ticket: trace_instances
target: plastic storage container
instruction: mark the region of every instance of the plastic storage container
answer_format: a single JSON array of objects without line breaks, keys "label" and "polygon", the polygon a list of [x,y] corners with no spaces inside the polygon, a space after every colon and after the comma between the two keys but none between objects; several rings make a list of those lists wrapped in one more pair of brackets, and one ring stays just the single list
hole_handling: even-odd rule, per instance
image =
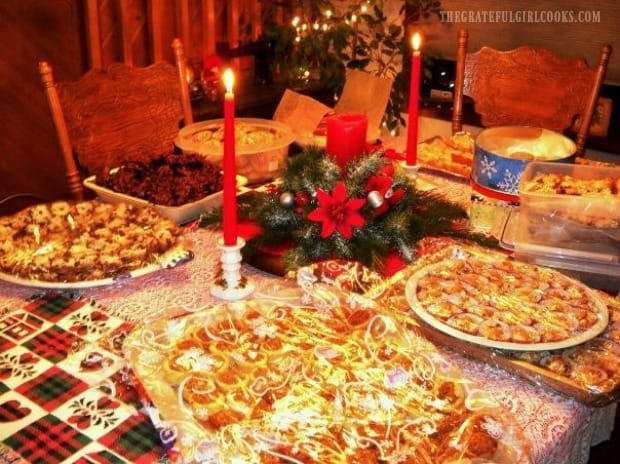
[{"label": "plastic storage container", "polygon": [[[237,174],[245,177],[250,184],[260,183],[272,180],[280,175],[285,167],[289,152],[289,148],[294,139],[293,133],[289,126],[278,122],[265,119],[251,118],[235,118],[235,149]],[[195,152],[203,155],[216,164],[221,164],[223,156],[223,119],[216,119],[191,124],[181,129],[174,144],[184,152]]]},{"label": "plastic storage container", "polygon": [[[519,186],[520,210],[514,225],[514,249],[516,258],[544,265],[575,271],[583,278],[597,282],[596,286],[602,286],[614,289],[620,287],[620,192],[620,167],[538,162],[531,162],[525,168]],[[536,190],[532,189],[534,179],[540,179]],[[544,183],[544,188],[539,187]]]}]

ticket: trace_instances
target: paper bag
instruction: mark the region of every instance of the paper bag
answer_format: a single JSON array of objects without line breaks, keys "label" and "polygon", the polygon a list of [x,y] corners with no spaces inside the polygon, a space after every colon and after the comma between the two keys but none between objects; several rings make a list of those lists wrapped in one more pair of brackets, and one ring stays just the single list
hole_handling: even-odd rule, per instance
[{"label": "paper bag", "polygon": [[336,113],[349,112],[360,112],[365,113],[368,117],[368,140],[374,139],[379,136],[381,125],[390,96],[393,81],[389,78],[379,77],[360,70],[352,69],[348,69],[345,83],[342,94],[335,106]]},{"label": "paper bag", "polygon": [[298,141],[311,140],[314,132],[325,115],[332,111],[331,108],[308,96],[300,94],[287,88],[284,94],[274,113],[273,120],[289,125],[298,138]]}]

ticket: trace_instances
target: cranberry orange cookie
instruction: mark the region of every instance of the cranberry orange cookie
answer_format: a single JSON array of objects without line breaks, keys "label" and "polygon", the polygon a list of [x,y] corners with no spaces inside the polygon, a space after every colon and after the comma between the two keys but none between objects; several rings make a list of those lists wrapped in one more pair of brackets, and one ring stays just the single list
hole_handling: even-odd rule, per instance
[{"label": "cranberry orange cookie", "polygon": [[583,284],[556,271],[512,260],[488,260],[477,258],[467,258],[442,261],[423,268],[412,276],[406,287],[407,297],[414,312],[426,322],[443,332],[474,343],[505,349],[532,350],[561,348],[581,343],[594,337],[604,330],[608,322],[608,309],[597,294]]}]

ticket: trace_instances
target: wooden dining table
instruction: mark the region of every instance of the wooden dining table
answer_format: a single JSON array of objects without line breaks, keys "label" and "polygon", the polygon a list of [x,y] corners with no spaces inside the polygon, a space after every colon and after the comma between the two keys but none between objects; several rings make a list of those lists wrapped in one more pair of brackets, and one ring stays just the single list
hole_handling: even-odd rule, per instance
[{"label": "wooden dining table", "polygon": [[[221,302],[209,291],[219,269],[220,254],[215,244],[220,235],[219,231],[200,227],[194,223],[185,227],[184,232],[194,253],[192,260],[179,266],[101,286],[59,290],[41,289],[0,281],[0,463],[42,463],[79,462],[83,463],[166,462],[165,437],[160,436],[153,422],[159,419],[145,409],[131,374],[131,367],[121,354],[123,337],[138,324],[176,312],[207,310]],[[482,385],[485,391],[512,414],[532,448],[532,461],[537,464],[587,464],[590,447],[608,439],[614,427],[616,403],[594,408],[548,387],[517,376],[492,363],[477,360],[446,349],[443,354],[461,370],[467,378]],[[298,286],[296,279],[273,275],[244,263],[241,272],[255,284],[255,291],[250,297],[259,299],[294,293]],[[450,197],[466,201],[469,194],[469,185],[420,174],[420,181],[444,191]]]}]

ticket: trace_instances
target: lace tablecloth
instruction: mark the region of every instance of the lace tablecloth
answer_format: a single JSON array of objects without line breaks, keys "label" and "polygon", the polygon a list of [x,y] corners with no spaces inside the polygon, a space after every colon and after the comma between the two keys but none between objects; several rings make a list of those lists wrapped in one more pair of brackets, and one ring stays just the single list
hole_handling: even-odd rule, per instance
[{"label": "lace tablecloth", "polygon": [[[143,412],[135,394],[124,380],[128,370],[114,345],[114,333],[131,328],[132,324],[169,313],[172,308],[196,310],[218,303],[209,291],[218,269],[219,252],[215,244],[218,235],[210,230],[188,229],[186,233],[196,257],[183,265],[112,285],[73,291],[57,297],[53,294],[4,282],[0,285],[0,462],[19,462],[19,458],[31,462],[151,462],[164,459],[164,450],[149,419]],[[465,358],[455,353],[447,354],[470,377],[485,386],[488,392],[513,413],[532,445],[534,462],[541,464],[578,464],[587,462],[591,446],[608,439],[613,428],[616,405],[593,408],[507,373],[499,368]],[[284,295],[296,288],[296,281],[274,276],[245,265],[242,273],[254,281],[256,288],[253,297],[264,295]],[[71,356],[71,349],[83,353],[85,348],[91,350],[93,366],[84,365],[84,357]],[[54,358],[58,353],[67,358]],[[455,192],[463,197],[466,192]]]},{"label": "lace tablecloth", "polygon": [[[220,303],[209,291],[218,271],[219,251],[215,245],[218,234],[210,230],[188,228],[186,233],[196,258],[178,267],[105,286],[58,293],[34,289],[0,281],[0,463],[44,463],[77,462],[82,463],[167,462],[162,441],[168,437],[160,437],[143,407],[120,350],[121,337],[137,323],[168,314],[174,309],[194,311]],[[594,408],[508,373],[502,369],[447,351],[446,356],[472,380],[484,385],[487,392],[512,413],[532,447],[533,462],[540,464],[587,464],[590,447],[608,439],[614,426],[616,404],[601,408]],[[297,287],[295,280],[274,276],[245,264],[242,272],[255,283],[254,297],[278,295],[283,298]],[[421,172],[418,176],[456,202],[467,205],[472,194],[467,181]],[[404,137],[384,141],[386,145],[402,152]]]}]

